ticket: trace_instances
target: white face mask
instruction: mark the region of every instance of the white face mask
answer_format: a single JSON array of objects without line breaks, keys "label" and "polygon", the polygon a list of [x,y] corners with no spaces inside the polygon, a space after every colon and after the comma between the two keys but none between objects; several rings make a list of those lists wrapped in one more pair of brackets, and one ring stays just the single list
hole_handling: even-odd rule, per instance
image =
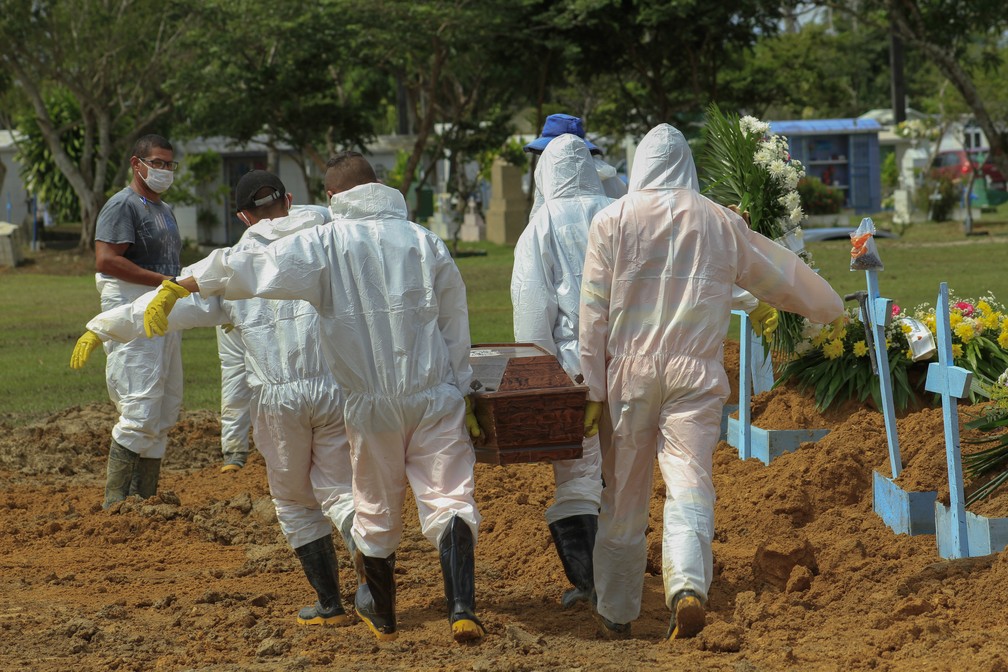
[{"label": "white face mask", "polygon": [[154,192],[160,194],[168,190],[173,183],[174,175],[173,171],[162,169],[157,169],[147,166],[147,177],[143,178],[148,187]]}]

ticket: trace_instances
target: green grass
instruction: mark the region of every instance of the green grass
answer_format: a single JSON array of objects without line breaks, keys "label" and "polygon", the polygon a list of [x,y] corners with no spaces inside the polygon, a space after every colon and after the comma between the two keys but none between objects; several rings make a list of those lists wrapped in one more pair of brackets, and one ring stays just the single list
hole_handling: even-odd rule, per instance
[{"label": "green grass", "polygon": [[[899,239],[877,239],[878,250],[885,269],[878,274],[880,293],[906,310],[925,302],[934,306],[940,282],[945,281],[956,296],[977,298],[992,290],[1001,302],[1008,300],[1008,292],[1003,289],[1004,263],[1008,253],[1008,224],[983,224],[989,235],[965,237],[960,223],[920,223],[912,225]],[[850,272],[849,241],[825,241],[807,245],[821,274],[841,296],[866,288],[865,272]]]},{"label": "green grass", "polygon": [[[69,277],[17,271],[0,274],[0,421],[22,424],[70,406],[108,400],[104,377],[104,353],[96,351],[83,371],[72,371],[68,366],[70,354],[88,319],[100,309],[92,274]],[[879,252],[886,269],[878,275],[881,293],[908,310],[922,302],[934,303],[940,281],[947,281],[959,297],[977,297],[992,289],[1002,302],[1008,299],[1002,280],[1004,260],[1008,254],[1008,223],[992,224],[981,221],[976,228],[989,229],[989,235],[966,238],[959,223],[915,224],[898,240],[880,239]],[[464,249],[482,249],[486,255],[459,258],[457,262],[467,287],[472,342],[477,343],[508,342],[513,340],[509,285],[513,256],[512,247],[484,243],[464,245]],[[214,330],[202,329],[188,331],[183,338],[183,363],[185,375],[184,406],[189,409],[219,409],[219,368]],[[809,248],[821,273],[841,295],[865,288],[865,274],[849,271],[849,241],[810,243]],[[737,325],[734,321],[728,337],[737,338]]]}]

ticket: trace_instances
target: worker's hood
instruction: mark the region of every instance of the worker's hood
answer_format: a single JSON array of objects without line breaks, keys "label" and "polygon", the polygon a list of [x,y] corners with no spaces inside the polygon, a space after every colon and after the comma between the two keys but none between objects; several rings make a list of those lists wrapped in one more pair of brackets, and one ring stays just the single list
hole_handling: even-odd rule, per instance
[{"label": "worker's hood", "polygon": [[266,244],[296,232],[322,224],[325,219],[316,211],[304,209],[306,210],[293,210],[285,217],[279,217],[272,219],[262,219],[252,226],[247,228],[242,237],[242,242],[251,240]]},{"label": "worker's hood", "polygon": [[649,190],[661,190],[677,188],[685,188],[699,191],[699,183],[691,151],[685,138],[679,130],[668,124],[660,124],[647,133],[636,150],[629,185],[629,192]]},{"label": "worker's hood", "polygon": [[378,183],[368,183],[333,195],[330,200],[330,209],[334,220],[345,219],[358,220],[381,219],[392,219],[405,220],[409,217],[405,200],[401,192],[394,188]]},{"label": "worker's hood", "polygon": [[594,196],[603,195],[604,191],[592,157],[584,141],[573,134],[564,134],[555,138],[547,145],[538,162],[535,171],[535,181],[545,200],[549,201],[560,198],[574,198],[580,196]]}]

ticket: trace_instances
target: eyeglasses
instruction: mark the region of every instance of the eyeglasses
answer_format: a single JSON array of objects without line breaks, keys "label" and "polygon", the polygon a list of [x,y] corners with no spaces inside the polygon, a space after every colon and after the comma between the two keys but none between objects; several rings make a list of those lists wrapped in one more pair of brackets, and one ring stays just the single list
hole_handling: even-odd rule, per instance
[{"label": "eyeglasses", "polygon": [[175,171],[180,164],[176,161],[164,161],[159,159],[153,158],[151,159],[138,159],[142,162],[154,169]]}]

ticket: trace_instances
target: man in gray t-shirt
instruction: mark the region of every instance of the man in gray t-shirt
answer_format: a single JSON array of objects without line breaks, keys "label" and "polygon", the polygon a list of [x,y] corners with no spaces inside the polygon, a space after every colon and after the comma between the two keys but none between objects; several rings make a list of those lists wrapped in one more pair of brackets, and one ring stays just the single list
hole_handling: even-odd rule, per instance
[{"label": "man in gray t-shirt", "polygon": [[[101,294],[102,309],[107,310],[132,301],[180,272],[181,238],[171,208],[161,201],[161,194],[170,187],[177,165],[171,144],[160,135],[145,135],[137,141],[130,162],[134,175],[129,185],[111,198],[99,213],[96,228],[96,283]],[[104,508],[135,494],[145,498],[156,494],[161,460],[165,452],[168,432],[178,419],[182,397],[181,335],[176,333],[150,339],[141,339],[123,344],[111,342],[104,345],[107,356],[106,377],[110,397],[121,415],[113,430],[108,460]]]},{"label": "man in gray t-shirt", "polygon": [[160,200],[152,200],[134,191],[132,186],[128,186],[111,197],[100,212],[96,226],[96,241],[113,245],[128,244],[122,256],[136,266],[170,278],[176,276],[180,270],[180,254],[182,242],[171,207]]}]

